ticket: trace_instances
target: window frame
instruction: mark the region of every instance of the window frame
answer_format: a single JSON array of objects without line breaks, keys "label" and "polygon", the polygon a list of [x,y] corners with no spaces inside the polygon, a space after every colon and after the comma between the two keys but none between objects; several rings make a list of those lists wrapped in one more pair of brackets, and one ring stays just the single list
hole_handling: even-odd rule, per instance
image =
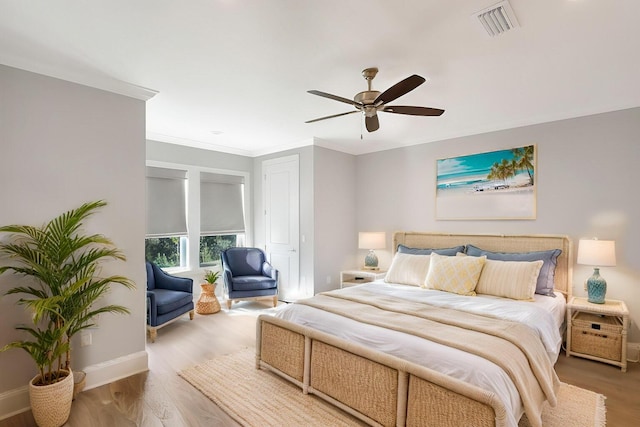
[{"label": "window frame", "polygon": [[201,273],[208,268],[199,266],[200,234],[200,172],[228,175],[243,176],[244,182],[243,201],[244,205],[245,237],[244,242],[245,246],[251,246],[253,241],[253,231],[252,212],[250,196],[252,194],[251,187],[251,172],[206,167],[177,163],[148,160],[146,166],[185,170],[187,171],[187,192],[186,196],[187,222],[187,254],[186,267],[177,267],[165,269],[169,273]]}]

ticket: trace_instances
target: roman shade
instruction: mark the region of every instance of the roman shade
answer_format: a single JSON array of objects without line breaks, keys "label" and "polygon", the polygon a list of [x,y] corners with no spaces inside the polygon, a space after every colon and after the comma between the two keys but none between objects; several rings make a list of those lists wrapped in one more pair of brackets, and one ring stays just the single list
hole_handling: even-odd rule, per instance
[{"label": "roman shade", "polygon": [[200,211],[201,235],[208,235],[241,234],[245,232],[243,201],[243,194],[244,176],[230,175],[201,172],[200,179]]},{"label": "roman shade", "polygon": [[183,170],[147,166],[146,171],[146,202],[147,222],[146,237],[179,236],[187,234],[186,211],[186,178],[187,172]]}]

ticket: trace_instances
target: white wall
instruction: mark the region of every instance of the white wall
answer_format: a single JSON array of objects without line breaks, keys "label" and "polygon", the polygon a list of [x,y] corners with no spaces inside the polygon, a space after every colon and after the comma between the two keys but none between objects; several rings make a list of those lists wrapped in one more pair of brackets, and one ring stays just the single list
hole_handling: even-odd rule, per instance
[{"label": "white wall", "polygon": [[[0,65],[0,224],[6,225],[15,223],[39,225],[52,218],[87,201],[103,199],[109,204],[84,224],[87,233],[101,233],[112,239],[127,257],[127,262],[110,262],[104,265],[103,273],[123,275],[133,280],[138,287],[132,291],[117,286],[104,302],[124,305],[132,311],[130,315],[106,315],[101,318],[98,329],[91,330],[94,345],[87,347],[73,346],[73,369],[83,369],[141,352],[145,355],[145,303],[146,287],[144,261],[144,247],[145,105],[144,101]],[[0,353],[0,393],[26,386],[36,372],[35,365],[27,354],[18,350]],[[17,307],[13,295],[0,298],[0,346],[24,336],[13,329],[16,324],[30,322],[30,317],[22,307]],[[16,284],[16,277],[6,274],[0,277],[0,292]],[[0,418],[4,414],[0,400]]]},{"label": "white wall", "polygon": [[[640,320],[640,200],[638,188],[638,163],[640,159],[640,108],[560,121],[420,145],[370,154],[357,157],[357,226],[359,230],[383,230],[389,233],[399,230],[493,233],[566,234],[574,241],[574,262],[579,238],[616,239],[617,266],[602,268],[601,273],[608,283],[607,298],[625,300],[631,314],[632,325],[629,340],[640,343],[640,331],[637,325]],[[502,221],[451,221],[435,220],[435,168],[437,159],[522,146],[537,144],[537,220]],[[591,267],[574,265],[574,295],[585,295],[582,282],[593,273]],[[382,266],[389,266],[391,255],[390,248],[385,251],[377,251]]]}]

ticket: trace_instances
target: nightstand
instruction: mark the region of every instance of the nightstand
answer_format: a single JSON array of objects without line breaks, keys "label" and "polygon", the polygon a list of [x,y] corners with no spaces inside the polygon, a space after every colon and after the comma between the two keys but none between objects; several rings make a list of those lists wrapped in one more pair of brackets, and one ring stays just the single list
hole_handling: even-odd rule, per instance
[{"label": "nightstand", "polygon": [[572,355],[611,364],[620,367],[623,373],[627,371],[627,338],[629,319],[629,312],[624,301],[606,300],[604,304],[596,304],[588,302],[587,298],[573,296],[567,305],[567,340],[566,353],[567,357]]},{"label": "nightstand", "polygon": [[349,270],[340,272],[340,288],[354,286],[359,284],[372,282],[376,280],[384,279],[386,275],[386,270]]}]

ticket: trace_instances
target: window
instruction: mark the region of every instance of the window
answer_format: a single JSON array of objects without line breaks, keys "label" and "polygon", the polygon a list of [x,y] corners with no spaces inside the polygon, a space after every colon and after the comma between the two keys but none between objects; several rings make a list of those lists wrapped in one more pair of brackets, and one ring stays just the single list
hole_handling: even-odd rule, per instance
[{"label": "window", "polygon": [[220,252],[233,246],[244,246],[246,242],[245,238],[250,235],[247,226],[250,200],[247,198],[249,177],[249,173],[205,168],[196,166],[150,161],[147,167],[147,227],[145,243],[145,253],[147,260],[154,262],[163,268],[187,270],[196,272],[202,268],[220,268]]},{"label": "window", "polygon": [[219,265],[220,261],[220,252],[230,247],[243,245],[245,229],[243,200],[244,190],[244,177],[235,175],[201,172],[200,177],[200,267]]},{"label": "window", "polygon": [[146,198],[147,224],[145,244],[145,253],[146,259],[157,264],[161,267],[186,267],[187,226],[186,217],[186,179],[187,171],[183,170],[154,167],[147,167],[146,178]]},{"label": "window", "polygon": [[145,256],[147,260],[152,262],[163,268],[167,268],[184,266],[186,258],[184,255],[186,248],[187,238],[183,236],[184,237],[149,237],[145,239]]},{"label": "window", "polygon": [[244,239],[244,235],[216,235],[212,236],[200,236],[200,266],[203,267],[220,266],[221,262],[220,256],[221,252],[231,247],[242,246],[242,240]]}]

